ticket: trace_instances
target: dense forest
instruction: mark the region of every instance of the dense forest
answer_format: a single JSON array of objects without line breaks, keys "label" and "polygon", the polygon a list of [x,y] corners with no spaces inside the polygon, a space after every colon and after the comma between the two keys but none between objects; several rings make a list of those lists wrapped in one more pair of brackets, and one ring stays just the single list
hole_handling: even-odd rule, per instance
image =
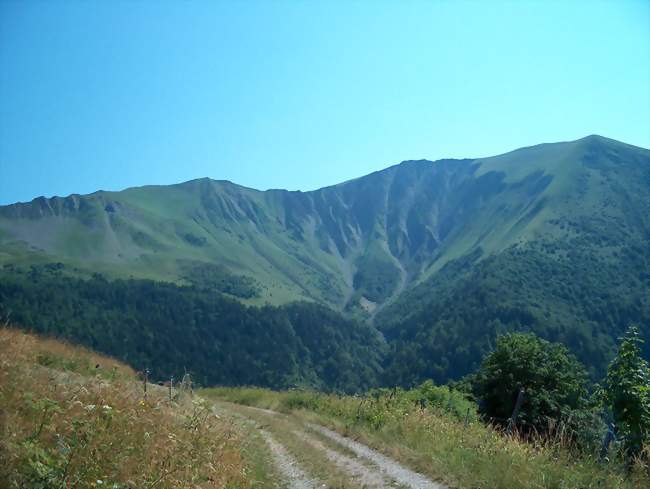
[{"label": "dense forest", "polygon": [[[532,332],[548,340],[565,344],[588,368],[593,379],[602,377],[608,363],[615,354],[617,340],[631,323],[640,325],[642,337],[650,337],[650,252],[647,244],[612,247],[611,254],[618,255],[618,260],[589,248],[599,245],[576,239],[571,241],[536,242],[512,247],[498,255],[483,256],[481,250],[451,262],[430,280],[407,292],[400,300],[380,313],[377,324],[391,346],[385,377],[389,384],[410,385],[430,378],[440,382],[461,377],[476,370],[487,353],[494,349],[496,338],[504,333],[516,331]],[[645,344],[644,356],[650,356],[650,344]]]},{"label": "dense forest", "polygon": [[153,378],[161,380],[190,370],[201,384],[258,385],[280,388],[308,385],[326,390],[359,391],[376,384],[384,346],[377,332],[368,326],[348,320],[323,306],[302,302],[279,307],[248,307],[211,289],[142,280],[109,280],[98,274],[87,280],[68,275],[63,264],[52,264],[24,269],[11,266],[0,272],[0,314],[12,323],[39,333],[67,339],[121,359],[138,369],[150,368]]},{"label": "dense forest", "polygon": [[[272,387],[311,386],[326,390],[357,391],[378,385],[412,386],[429,378],[441,384],[476,371],[500,335],[515,331],[532,332],[550,341],[564,343],[588,369],[593,380],[601,378],[616,349],[616,340],[630,324],[639,324],[642,337],[650,337],[650,264],[645,249],[624,248],[625,260],[611,261],[605,256],[587,252],[586,243],[539,242],[513,247],[500,254],[484,257],[481,250],[454,261],[378,315],[375,324],[386,340],[372,327],[316,303],[298,302],[282,306],[248,307],[219,291],[227,281],[213,282],[196,273],[192,285],[185,286],[139,279],[110,280],[98,274],[89,279],[77,278],[62,263],[24,268],[8,265],[0,273],[0,314],[14,324],[46,334],[69,339],[124,360],[138,369],[149,367],[157,380],[189,370],[204,384],[255,385]],[[240,282],[236,291],[246,294],[255,292],[254,283]],[[642,353],[650,357],[650,341]]]}]

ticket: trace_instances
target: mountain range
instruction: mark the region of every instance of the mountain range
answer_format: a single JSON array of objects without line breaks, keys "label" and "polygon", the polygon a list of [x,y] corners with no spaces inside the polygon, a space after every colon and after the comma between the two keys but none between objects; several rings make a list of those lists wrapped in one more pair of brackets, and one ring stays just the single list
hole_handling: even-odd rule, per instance
[{"label": "mountain range", "polygon": [[[199,288],[250,306],[281,306],[298,301],[321,303],[349,320],[368,323],[381,333],[387,344],[382,376],[389,383],[409,384],[429,377],[441,382],[472,372],[501,332],[528,329],[552,340],[565,342],[597,376],[613,353],[617,336],[632,322],[639,322],[646,335],[650,332],[650,150],[592,135],[576,141],[536,145],[489,158],[429,161],[407,161],[353,180],[309,192],[278,190],[258,191],[229,182],[205,178],[168,186],[146,186],[120,191],[35,199],[31,202],[0,206],[0,264],[6,270],[60,263],[66,275],[84,281],[98,272],[109,279],[143,279]],[[11,303],[9,294],[0,297],[6,306]]]}]

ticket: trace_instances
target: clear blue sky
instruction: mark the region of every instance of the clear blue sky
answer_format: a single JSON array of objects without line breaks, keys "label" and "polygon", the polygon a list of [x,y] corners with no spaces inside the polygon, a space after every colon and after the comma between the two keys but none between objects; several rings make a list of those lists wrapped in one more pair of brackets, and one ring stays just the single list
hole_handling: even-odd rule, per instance
[{"label": "clear blue sky", "polygon": [[25,1],[0,3],[0,203],[30,200],[35,197],[118,189],[145,184],[168,184],[205,176],[259,188],[313,189],[356,177],[407,159],[488,156],[535,143],[575,139],[594,133],[650,148],[650,3],[646,1],[534,2],[395,1],[391,2],[276,1],[206,2]]}]

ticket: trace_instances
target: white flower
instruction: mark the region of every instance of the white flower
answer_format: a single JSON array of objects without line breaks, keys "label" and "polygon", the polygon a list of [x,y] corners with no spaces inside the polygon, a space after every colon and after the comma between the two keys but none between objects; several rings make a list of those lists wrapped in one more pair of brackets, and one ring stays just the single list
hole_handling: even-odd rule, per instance
[{"label": "white flower", "polygon": [[92,404],[88,405],[84,408],[88,411],[93,411],[96,407],[96,405]]}]

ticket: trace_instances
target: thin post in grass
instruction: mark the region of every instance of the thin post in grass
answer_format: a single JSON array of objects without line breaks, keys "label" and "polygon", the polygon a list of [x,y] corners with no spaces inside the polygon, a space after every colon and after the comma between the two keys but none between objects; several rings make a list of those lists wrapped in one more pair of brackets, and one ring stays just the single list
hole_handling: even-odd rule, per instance
[{"label": "thin post in grass", "polygon": [[468,427],[469,421],[470,408],[468,407],[467,409],[465,418],[464,422],[464,426],[466,429],[467,425]]},{"label": "thin post in grass", "polygon": [[520,388],[516,402],[506,430],[509,435],[516,426],[517,418],[523,402],[525,392],[524,387]]},{"label": "thin post in grass", "polygon": [[172,401],[173,395],[173,385],[174,379],[173,374],[170,378],[169,391],[169,400]]},{"label": "thin post in grass", "polygon": [[181,381],[180,386],[180,390],[183,394],[188,391],[189,391],[191,397],[193,398],[193,386],[192,382],[191,375],[186,371]]},{"label": "thin post in grass", "polygon": [[358,422],[360,421],[361,417],[361,410],[363,405],[365,401],[365,397],[362,397],[357,407],[356,420]]},{"label": "thin post in grass", "polygon": [[610,422],[607,427],[607,430],[603,440],[599,457],[599,461],[603,462],[607,460],[607,456],[611,442],[615,440],[616,436],[615,435],[615,428],[614,424]]},{"label": "thin post in grass", "polygon": [[147,389],[148,377],[150,372],[149,368],[145,368],[144,373],[144,382],[143,384],[144,398],[145,402],[147,399]]}]

